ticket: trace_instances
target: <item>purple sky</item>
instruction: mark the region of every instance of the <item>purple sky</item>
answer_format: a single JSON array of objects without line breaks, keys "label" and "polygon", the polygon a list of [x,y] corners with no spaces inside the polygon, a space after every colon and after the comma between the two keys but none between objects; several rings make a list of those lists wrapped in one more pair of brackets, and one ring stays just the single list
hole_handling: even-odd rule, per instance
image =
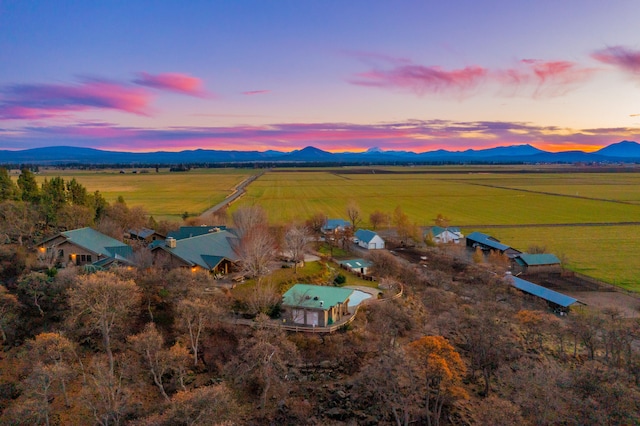
[{"label": "purple sky", "polygon": [[133,151],[194,149],[291,150],[310,145],[330,151],[359,151],[374,147],[421,152],[439,149],[459,150],[528,143],[545,150],[583,149],[589,151],[624,139],[640,141],[640,33],[637,28],[640,2],[631,0],[609,2],[587,0],[521,2],[505,1],[276,1],[134,1],[84,2],[1,0],[0,9],[0,151],[59,145]]}]

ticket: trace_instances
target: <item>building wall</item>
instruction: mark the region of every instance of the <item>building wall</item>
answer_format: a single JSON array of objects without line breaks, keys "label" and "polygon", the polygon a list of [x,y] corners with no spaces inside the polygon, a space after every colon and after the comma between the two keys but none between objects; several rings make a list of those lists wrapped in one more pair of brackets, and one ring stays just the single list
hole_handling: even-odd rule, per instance
[{"label": "building wall", "polygon": [[66,265],[72,264],[79,265],[91,264],[104,257],[71,243],[64,239],[61,241],[56,239],[45,250],[54,250],[57,259],[61,264]]}]

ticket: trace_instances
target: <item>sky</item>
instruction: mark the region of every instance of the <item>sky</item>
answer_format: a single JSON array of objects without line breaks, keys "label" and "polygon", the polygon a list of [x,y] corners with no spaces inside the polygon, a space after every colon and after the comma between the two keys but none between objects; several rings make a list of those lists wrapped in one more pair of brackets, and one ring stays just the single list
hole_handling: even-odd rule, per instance
[{"label": "sky", "polygon": [[289,151],[311,146],[334,152],[378,149],[422,152],[444,149],[452,151],[527,144],[549,151],[594,150],[624,140],[640,141],[640,2],[633,0],[542,0],[534,1],[495,0],[407,1],[316,0],[119,1],[0,0],[0,151],[64,145],[119,151],[178,151],[190,149],[257,150]]}]

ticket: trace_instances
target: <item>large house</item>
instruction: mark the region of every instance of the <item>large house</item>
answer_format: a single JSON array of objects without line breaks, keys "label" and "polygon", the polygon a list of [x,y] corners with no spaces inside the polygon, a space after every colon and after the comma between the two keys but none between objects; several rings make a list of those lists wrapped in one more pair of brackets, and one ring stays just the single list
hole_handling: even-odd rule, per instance
[{"label": "large house", "polygon": [[169,236],[163,241],[157,241],[149,246],[154,258],[154,263],[164,263],[171,267],[187,267],[195,270],[200,269],[223,274],[229,273],[239,258],[235,250],[239,241],[237,236],[229,231],[218,228],[211,228],[205,232],[195,235],[186,230],[182,233],[178,231],[172,235],[185,238],[177,238]]},{"label": "large house", "polygon": [[356,231],[354,240],[359,246],[370,250],[375,249],[384,249],[385,243],[383,239],[376,233],[372,231],[368,230],[361,229]]},{"label": "large house", "polygon": [[154,241],[164,239],[165,237],[152,229],[144,228],[139,229],[130,229],[128,232],[128,237],[132,240],[136,240],[144,243],[145,244],[149,244]]},{"label": "large house", "polygon": [[61,266],[76,265],[93,265],[103,267],[113,264],[133,265],[132,257],[133,251],[131,247],[115,239],[101,233],[89,227],[62,232],[45,240],[38,244],[38,250],[41,255],[49,257]]},{"label": "large house", "polygon": [[291,322],[297,325],[322,327],[334,324],[349,314],[348,307],[350,298],[354,290],[344,288],[303,284],[296,284],[283,295],[283,300],[282,305],[284,309],[283,315],[286,322]]},{"label": "large house", "polygon": [[426,230],[426,236],[428,235],[432,240],[433,242],[438,244],[445,243],[454,243],[458,244],[464,236],[458,227],[446,227],[434,226]]},{"label": "large house", "polygon": [[466,236],[466,246],[473,249],[479,247],[485,252],[496,251],[505,254],[510,258],[514,258],[521,253],[520,251],[507,245],[502,243],[497,239],[491,236],[478,232],[474,232]]}]

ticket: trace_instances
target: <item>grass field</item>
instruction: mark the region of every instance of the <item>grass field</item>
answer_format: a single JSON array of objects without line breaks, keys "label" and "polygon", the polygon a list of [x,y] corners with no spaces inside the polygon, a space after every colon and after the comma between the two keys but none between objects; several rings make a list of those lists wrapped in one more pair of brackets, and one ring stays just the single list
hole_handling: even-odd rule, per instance
[{"label": "grass field", "polygon": [[83,185],[91,192],[99,190],[108,202],[113,202],[121,195],[129,206],[143,206],[157,220],[180,220],[181,215],[186,211],[192,214],[199,214],[208,208],[222,201],[237,185],[256,171],[246,169],[199,169],[186,172],[169,172],[165,169],[157,173],[153,169],[148,173],[136,174],[130,173],[120,174],[118,170],[104,171],[84,171],[50,170],[44,171],[36,177],[41,183],[46,177],[61,176],[67,181],[74,178]]},{"label": "grass field", "polygon": [[[608,173],[559,172],[548,166],[547,173],[523,173],[523,170],[538,171],[546,167],[505,166],[448,167],[394,167],[373,169],[367,168],[277,170],[266,173],[248,187],[246,196],[233,205],[232,209],[249,204],[258,204],[266,209],[273,225],[305,220],[315,213],[322,212],[332,218],[346,218],[346,206],[354,200],[361,209],[364,220],[361,227],[368,227],[368,214],[377,209],[391,214],[398,205],[419,226],[431,226],[439,213],[446,216],[465,233],[483,231],[495,236],[505,243],[524,251],[532,245],[546,246],[548,250],[566,258],[571,269],[640,292],[640,225],[594,226],[530,227],[526,225],[578,224],[640,222],[640,172]],[[90,191],[99,190],[110,203],[121,195],[129,205],[142,205],[157,219],[179,219],[183,211],[198,214],[225,198],[237,184],[258,171],[233,169],[198,169],[183,173],[155,172],[152,168],[148,174],[121,174],[116,171],[43,171],[38,177],[62,176],[66,180],[74,177]],[[491,225],[510,225],[509,229],[485,227]]]},{"label": "grass field", "polygon": [[[249,186],[247,194],[234,208],[244,204],[259,204],[265,208],[274,224],[302,221],[317,212],[323,212],[329,216],[346,218],[345,209],[350,200],[358,203],[364,216],[363,227],[368,227],[368,214],[377,209],[390,214],[398,205],[417,225],[430,226],[439,213],[451,219],[453,225],[463,226],[463,232],[482,231],[494,235],[505,243],[524,251],[532,245],[546,246],[548,250],[566,258],[569,267],[577,271],[635,291],[640,291],[640,253],[639,225],[605,226],[529,227],[525,225],[579,224],[640,222],[640,174],[634,173],[513,173],[477,173],[471,168],[472,173],[423,173],[434,169],[417,170],[413,173],[382,174],[360,169],[361,173],[337,172],[333,170],[269,172]],[[514,225],[519,227],[484,229],[482,225]]]}]

